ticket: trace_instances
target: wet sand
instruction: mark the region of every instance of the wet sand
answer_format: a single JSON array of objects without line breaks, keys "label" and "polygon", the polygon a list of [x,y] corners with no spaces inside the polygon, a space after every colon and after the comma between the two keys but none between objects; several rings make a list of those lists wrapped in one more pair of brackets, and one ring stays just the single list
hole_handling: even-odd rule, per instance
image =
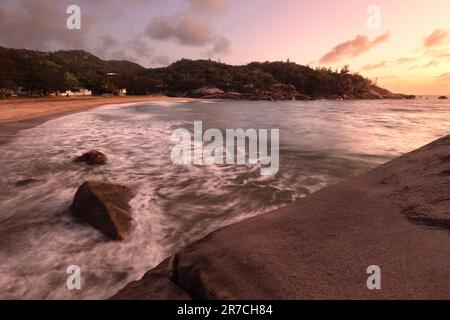
[{"label": "wet sand", "polygon": [[[400,157],[365,174],[319,191],[286,207],[222,229],[189,246],[150,271],[141,280],[130,283],[112,299],[336,299],[450,299],[450,135],[417,150]],[[367,285],[367,268],[375,264],[381,268],[381,290],[368,290]]]},{"label": "wet sand", "polygon": [[187,99],[176,98],[172,98],[161,96],[127,96],[125,97],[72,97],[34,98],[13,98],[0,100],[0,144],[4,143],[21,130],[31,128],[44,122],[67,114],[83,111],[104,105],[113,104],[121,104],[154,101],[162,101],[173,100],[178,101]]}]

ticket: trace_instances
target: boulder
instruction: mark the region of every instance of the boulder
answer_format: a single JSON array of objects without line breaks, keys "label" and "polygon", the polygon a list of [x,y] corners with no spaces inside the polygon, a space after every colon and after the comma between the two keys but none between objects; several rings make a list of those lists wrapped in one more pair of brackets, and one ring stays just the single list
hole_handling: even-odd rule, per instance
[{"label": "boulder", "polygon": [[446,96],[440,96],[439,99],[444,100],[449,98]]},{"label": "boulder", "polygon": [[87,181],[82,184],[75,195],[71,209],[74,216],[94,227],[113,240],[126,240],[129,236],[132,226],[132,220],[130,210],[129,202],[133,197],[131,190],[125,186],[105,182],[93,181]]},{"label": "boulder", "polygon": [[89,165],[105,165],[107,162],[107,156],[100,152],[95,150],[92,150],[75,159],[74,162],[84,162]]}]

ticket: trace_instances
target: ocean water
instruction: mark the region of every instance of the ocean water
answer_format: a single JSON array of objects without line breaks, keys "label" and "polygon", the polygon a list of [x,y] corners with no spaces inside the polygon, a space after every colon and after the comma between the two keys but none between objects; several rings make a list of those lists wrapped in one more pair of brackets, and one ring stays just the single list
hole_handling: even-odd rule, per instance
[{"label": "ocean water", "polygon": [[[280,102],[214,101],[158,102],[120,106],[107,106],[51,120],[33,128],[21,131],[0,147],[0,299],[107,299],[129,282],[136,279],[184,246],[219,228],[285,205],[327,186],[356,175],[450,133],[450,101],[431,98],[417,100]],[[273,177],[260,176],[260,165],[222,166],[177,166],[171,163],[171,133],[178,128],[193,130],[193,121],[203,121],[203,128],[234,129],[280,129],[280,171]],[[105,180],[130,186],[136,195],[131,204],[135,228],[130,239],[124,242],[109,241],[99,232],[74,220],[69,211],[74,194],[82,182],[90,179]],[[109,157],[109,165],[93,168],[73,163],[72,158],[92,149],[100,150]],[[81,267],[82,289],[69,291],[66,287],[67,269],[71,264]],[[34,183],[17,187],[17,181],[36,179]]]}]

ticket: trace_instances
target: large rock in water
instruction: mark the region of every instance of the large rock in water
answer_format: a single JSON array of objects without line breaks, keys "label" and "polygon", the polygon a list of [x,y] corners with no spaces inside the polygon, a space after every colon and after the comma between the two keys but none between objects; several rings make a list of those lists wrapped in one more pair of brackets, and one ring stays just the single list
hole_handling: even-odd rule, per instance
[{"label": "large rock in water", "polygon": [[129,201],[132,199],[133,195],[130,189],[124,186],[110,183],[95,181],[87,181],[81,185],[76,194],[72,206],[72,212],[78,218],[86,222],[112,239],[117,240],[126,240],[129,236],[132,226],[132,219],[130,213]]},{"label": "large rock in water", "polygon": [[106,164],[107,160],[107,156],[100,152],[95,150],[92,150],[75,159],[74,162],[84,162],[89,165],[102,165]]}]

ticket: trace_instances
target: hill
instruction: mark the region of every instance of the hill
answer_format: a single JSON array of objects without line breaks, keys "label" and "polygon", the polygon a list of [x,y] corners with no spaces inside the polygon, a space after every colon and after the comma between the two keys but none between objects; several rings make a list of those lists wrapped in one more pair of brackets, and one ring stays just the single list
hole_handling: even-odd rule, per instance
[{"label": "hill", "polygon": [[325,68],[313,68],[289,62],[255,62],[241,66],[234,66],[209,60],[193,60],[183,59],[167,67],[161,68],[147,69],[135,63],[127,61],[107,61],[81,50],[46,52],[18,49],[0,48],[0,88],[15,88],[20,87],[29,92],[43,95],[82,87],[92,90],[94,94],[110,93],[119,88],[126,88],[128,93],[133,95],[162,94],[179,97],[200,97],[214,99],[222,98],[235,99],[266,100],[315,99],[325,98],[332,99],[371,99],[394,98],[413,98],[400,94],[395,94],[377,86],[371,81],[358,74],[351,73],[347,67],[335,71]]}]

